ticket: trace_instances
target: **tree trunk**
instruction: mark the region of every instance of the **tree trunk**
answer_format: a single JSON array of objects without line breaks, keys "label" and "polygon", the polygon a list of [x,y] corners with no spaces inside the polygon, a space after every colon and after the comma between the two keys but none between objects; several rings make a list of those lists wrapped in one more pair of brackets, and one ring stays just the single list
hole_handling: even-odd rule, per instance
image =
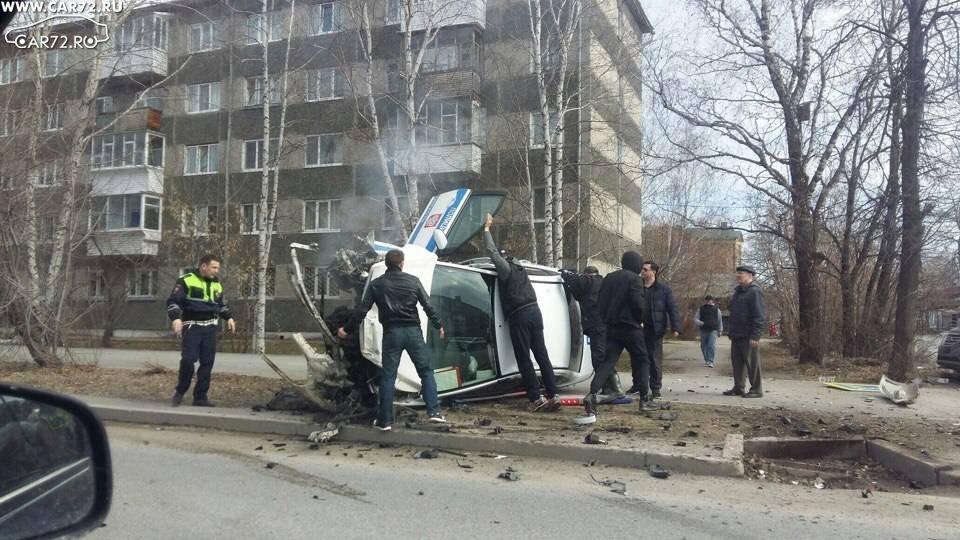
[{"label": "tree trunk", "polygon": [[898,382],[906,382],[913,368],[917,307],[917,297],[921,268],[921,254],[924,230],[920,201],[919,178],[920,140],[924,113],[925,95],[925,39],[923,19],[925,0],[903,0],[907,10],[909,29],[906,46],[905,87],[905,112],[902,123],[903,146],[901,167],[903,211],[900,270],[898,276],[893,351],[887,373],[888,378]]},{"label": "tree trunk", "polygon": [[818,282],[816,253],[817,237],[813,220],[808,207],[799,205],[795,208],[794,223],[795,244],[794,249],[797,266],[798,304],[798,331],[800,343],[799,360],[801,364],[805,363],[822,364],[822,354],[820,328],[820,287]]}]

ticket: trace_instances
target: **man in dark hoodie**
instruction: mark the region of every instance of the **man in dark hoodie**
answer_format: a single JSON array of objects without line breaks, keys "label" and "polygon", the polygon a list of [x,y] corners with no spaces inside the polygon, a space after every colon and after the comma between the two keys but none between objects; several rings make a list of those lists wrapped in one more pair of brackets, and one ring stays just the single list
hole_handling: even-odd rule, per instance
[{"label": "man in dark hoodie", "polygon": [[[582,275],[566,269],[561,271],[561,276],[570,294],[579,302],[583,332],[589,339],[592,364],[595,372],[605,357],[606,327],[598,308],[598,297],[603,278],[595,266],[586,266]],[[603,392],[613,397],[623,396],[615,368],[603,385]]]},{"label": "man in dark hoodie", "polygon": [[[560,406],[554,371],[545,345],[542,314],[537,303],[536,294],[524,268],[510,259],[503,259],[489,230],[493,222],[493,215],[487,214],[484,226],[484,236],[485,246],[498,274],[500,297],[503,313],[508,320],[512,345],[522,380],[530,402],[529,409],[534,412],[559,410]],[[546,396],[540,394],[538,379],[530,358],[531,349],[539,367],[545,388]]]},{"label": "man in dark hoodie", "polygon": [[638,380],[637,387],[641,410],[648,407],[649,362],[644,340],[642,325],[645,303],[643,282],[639,275],[643,264],[643,256],[633,251],[623,253],[621,261],[622,269],[608,274],[602,282],[598,297],[598,309],[607,327],[607,335],[604,360],[598,368],[590,385],[590,392],[587,397],[587,413],[591,412],[591,405],[595,403],[595,397],[614,368],[622,352],[625,348],[630,355],[633,371]]},{"label": "man in dark hoodie", "polygon": [[[766,318],[766,309],[762,291],[754,282],[755,270],[748,266],[738,266],[736,270],[736,279],[738,284],[730,301],[728,331],[731,341],[731,359],[733,368],[734,384],[733,388],[722,393],[728,396],[742,396],[746,398],[759,398],[763,396],[760,363],[758,355],[759,340],[765,326]],[[751,386],[750,391],[744,394],[744,380],[746,374]]]},{"label": "man in dark hoodie", "polygon": [[[658,279],[659,265],[651,260],[643,264],[641,276],[644,282],[646,303],[644,326],[645,343],[649,358],[649,384],[652,398],[661,398],[663,351],[663,338],[666,333],[668,321],[674,337],[678,337],[681,328],[677,305],[671,288],[663,283]],[[636,393],[639,382],[634,373],[633,387],[627,393]]]}]

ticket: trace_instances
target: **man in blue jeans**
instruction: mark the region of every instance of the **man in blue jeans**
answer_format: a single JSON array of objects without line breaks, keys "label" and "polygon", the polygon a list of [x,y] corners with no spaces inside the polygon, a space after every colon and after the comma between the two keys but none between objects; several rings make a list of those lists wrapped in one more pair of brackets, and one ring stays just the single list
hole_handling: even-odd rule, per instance
[{"label": "man in blue jeans", "polygon": [[715,367],[715,353],[717,338],[723,331],[723,327],[722,316],[711,294],[705,297],[705,303],[699,308],[694,317],[694,323],[700,329],[701,343],[701,349],[706,366],[711,368]]},{"label": "man in blue jeans", "polygon": [[[383,327],[381,354],[382,368],[382,378],[380,383],[378,413],[373,426],[382,431],[392,430],[395,383],[402,352],[407,351],[421,380],[421,392],[431,422],[447,422],[440,411],[436,384],[429,351],[424,340],[417,308],[418,301],[422,306],[431,323],[439,332],[440,339],[444,338],[444,330],[440,320],[430,303],[426,292],[418,278],[402,271],[405,254],[400,250],[390,250],[385,257],[386,273],[372,281],[366,291],[355,316],[362,320],[373,304],[377,304],[379,320]],[[347,337],[343,327],[338,329],[338,337]]]}]

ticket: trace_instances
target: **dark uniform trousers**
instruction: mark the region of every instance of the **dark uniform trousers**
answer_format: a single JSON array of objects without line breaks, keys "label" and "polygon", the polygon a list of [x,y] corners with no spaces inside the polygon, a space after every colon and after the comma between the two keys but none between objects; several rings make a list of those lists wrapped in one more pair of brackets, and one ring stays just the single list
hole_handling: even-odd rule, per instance
[{"label": "dark uniform trousers", "polygon": [[751,386],[749,391],[762,393],[761,368],[758,353],[758,347],[752,347],[749,338],[731,338],[731,357],[734,381],[734,388],[743,392],[745,379],[747,378]]},{"label": "dark uniform trousers", "polygon": [[[663,336],[658,336],[653,329],[651,324],[649,329],[646,324],[643,331],[645,344],[649,359],[649,386],[651,391],[659,391],[662,386],[663,341]],[[639,388],[641,383],[634,374],[634,384],[635,388]],[[637,366],[632,366],[635,374],[637,373]]]},{"label": "dark uniform trousers", "polygon": [[512,314],[509,319],[509,330],[518,367],[521,374],[523,384],[527,392],[527,398],[532,401],[540,399],[539,383],[530,356],[531,350],[540,370],[540,374],[548,397],[554,397],[558,393],[554,370],[549,358],[544,338],[544,330],[542,314],[538,306],[534,304],[520,309]]},{"label": "dark uniform trousers", "polygon": [[195,400],[205,400],[209,389],[217,345],[218,325],[201,326],[185,324],[182,333],[182,352],[178,384],[175,391],[179,394],[185,394],[189,388],[194,374],[194,364],[199,360],[199,367],[197,371],[197,380],[193,394]]}]

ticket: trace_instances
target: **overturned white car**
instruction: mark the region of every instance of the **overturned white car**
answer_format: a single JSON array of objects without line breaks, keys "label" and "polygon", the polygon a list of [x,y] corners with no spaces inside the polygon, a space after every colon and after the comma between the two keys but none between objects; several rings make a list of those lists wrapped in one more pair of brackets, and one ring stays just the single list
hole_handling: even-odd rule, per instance
[{"label": "overturned white car", "polygon": [[[503,193],[473,193],[467,188],[439,194],[430,201],[406,244],[400,247],[405,253],[404,271],[420,278],[444,325],[445,338],[428,325],[425,315],[420,316],[431,355],[440,398],[467,400],[519,394],[523,392],[507,323],[502,310],[498,290],[499,285],[493,265],[488,258],[477,258],[457,263],[440,260],[444,255],[452,252],[478,234],[487,213],[495,214],[504,200]],[[545,339],[559,388],[571,386],[589,378],[593,373],[589,348],[582,333],[579,304],[566,292],[558,270],[523,262],[536,292],[544,320]],[[316,383],[327,387],[348,384],[349,360],[334,335],[336,328],[329,328],[307,294],[300,277],[296,251],[312,247],[293,244],[294,283],[300,298],[321,325],[329,354],[318,354],[301,338],[297,338],[316,376],[327,379]],[[361,323],[359,348],[363,358],[379,367],[382,330],[375,305]],[[421,382],[409,357],[404,352],[396,381],[399,402],[404,394],[416,401]],[[381,261],[370,265],[365,284],[385,273],[385,264]],[[381,254],[398,246],[371,241],[373,250]]]}]

